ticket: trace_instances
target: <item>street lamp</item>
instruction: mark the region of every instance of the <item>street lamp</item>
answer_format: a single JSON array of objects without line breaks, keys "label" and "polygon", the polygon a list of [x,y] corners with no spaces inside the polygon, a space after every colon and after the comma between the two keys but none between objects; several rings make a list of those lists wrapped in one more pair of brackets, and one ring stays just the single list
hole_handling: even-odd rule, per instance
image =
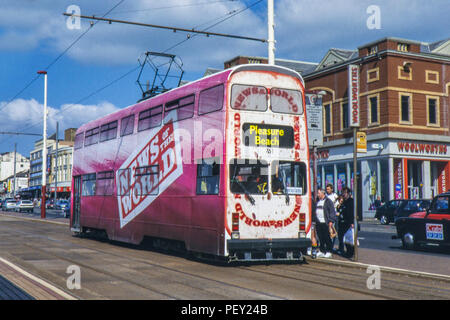
[{"label": "street lamp", "polygon": [[41,206],[41,217],[42,219],[46,217],[46,181],[47,159],[47,71],[38,71],[37,73],[40,75],[44,74],[44,115],[43,136],[43,140],[42,163],[42,188],[41,193],[42,197]]}]

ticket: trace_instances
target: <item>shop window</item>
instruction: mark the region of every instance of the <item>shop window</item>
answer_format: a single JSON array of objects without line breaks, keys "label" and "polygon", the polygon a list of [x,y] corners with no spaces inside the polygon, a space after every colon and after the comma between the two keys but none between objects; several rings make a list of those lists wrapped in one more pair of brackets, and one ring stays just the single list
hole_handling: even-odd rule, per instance
[{"label": "shop window", "polygon": [[218,195],[219,191],[220,165],[214,160],[208,159],[211,161],[203,160],[202,163],[197,165],[197,173],[196,194],[201,195]]}]

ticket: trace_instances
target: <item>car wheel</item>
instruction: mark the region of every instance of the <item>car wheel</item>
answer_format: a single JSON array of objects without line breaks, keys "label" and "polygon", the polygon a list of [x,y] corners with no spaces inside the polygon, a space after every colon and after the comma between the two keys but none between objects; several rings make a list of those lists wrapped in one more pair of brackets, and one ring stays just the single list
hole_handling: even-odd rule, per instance
[{"label": "car wheel", "polygon": [[401,239],[402,241],[402,247],[405,249],[412,249],[416,248],[416,244],[415,239],[413,234],[409,233],[404,233]]},{"label": "car wheel", "polygon": [[387,217],[384,215],[382,215],[380,219],[380,223],[384,225],[388,225],[390,221],[389,221],[388,217]]}]

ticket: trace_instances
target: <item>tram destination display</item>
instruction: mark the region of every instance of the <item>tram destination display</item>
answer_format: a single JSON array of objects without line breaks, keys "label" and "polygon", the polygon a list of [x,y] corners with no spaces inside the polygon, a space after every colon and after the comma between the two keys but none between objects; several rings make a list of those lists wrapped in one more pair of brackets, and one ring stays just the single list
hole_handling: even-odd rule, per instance
[{"label": "tram destination display", "polygon": [[244,142],[245,146],[263,147],[270,148],[293,148],[294,144],[294,139],[293,128],[289,126],[273,125],[262,124],[248,123],[244,123],[243,126]]}]

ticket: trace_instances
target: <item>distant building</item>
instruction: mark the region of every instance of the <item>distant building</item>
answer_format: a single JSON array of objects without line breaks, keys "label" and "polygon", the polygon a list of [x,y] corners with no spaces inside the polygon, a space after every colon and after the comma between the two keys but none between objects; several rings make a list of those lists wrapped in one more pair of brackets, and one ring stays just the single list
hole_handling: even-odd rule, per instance
[{"label": "distant building", "polygon": [[[6,153],[0,154],[0,181],[4,181],[10,176],[14,174],[14,152],[8,152]],[[27,171],[30,167],[30,160],[19,153],[16,152],[16,173],[20,171]]]},{"label": "distant building", "polygon": [[[58,140],[58,158],[56,161],[56,133],[47,139],[47,192],[55,192],[55,180],[58,196],[68,197],[70,193],[72,170],[72,158],[74,141],[76,129],[74,128],[69,128],[64,131],[64,140]],[[30,169],[29,188],[25,191],[31,191],[34,197],[41,197],[42,179],[42,156],[43,140],[41,139],[37,141],[36,140],[34,149],[30,152]]]}]

